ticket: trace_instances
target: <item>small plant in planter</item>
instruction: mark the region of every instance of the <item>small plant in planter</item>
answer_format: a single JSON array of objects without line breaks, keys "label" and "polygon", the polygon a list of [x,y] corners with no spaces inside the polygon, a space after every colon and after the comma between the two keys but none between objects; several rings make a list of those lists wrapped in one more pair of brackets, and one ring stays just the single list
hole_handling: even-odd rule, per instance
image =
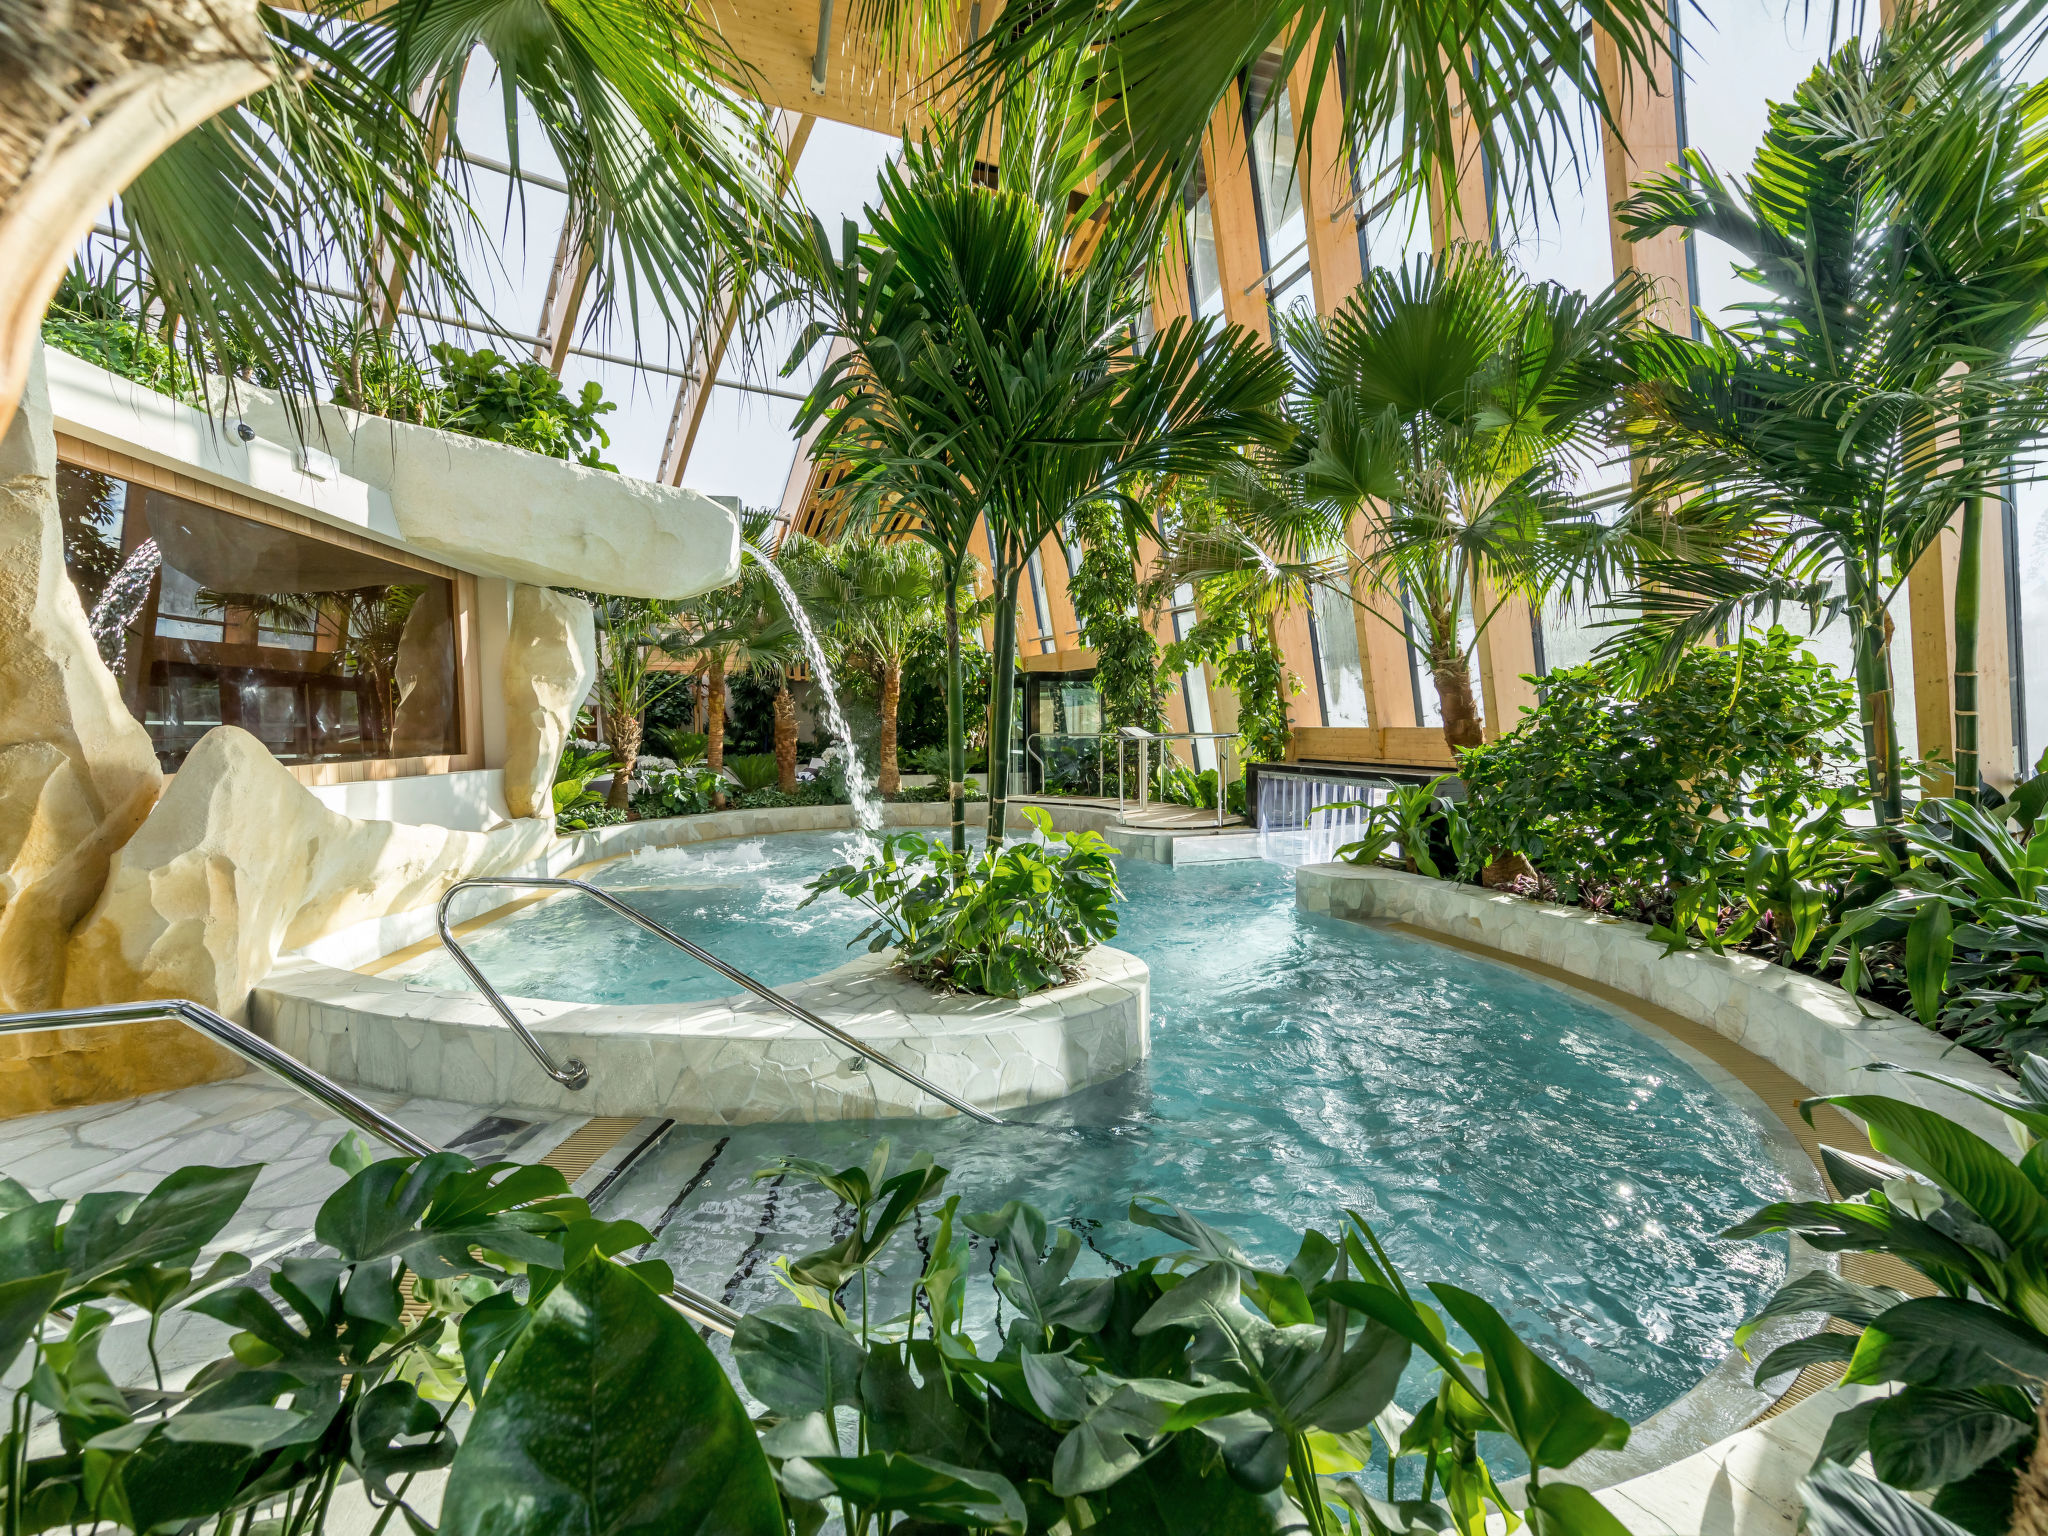
[{"label": "small plant in planter", "polygon": [[834,866],[809,884],[805,906],[834,891],[868,907],[876,919],[851,942],[867,940],[870,953],[899,949],[907,973],[929,985],[995,996],[1020,997],[1072,980],[1079,956],[1117,933],[1116,901],[1122,896],[1110,845],[1095,832],[1054,833],[1047,813],[1028,807],[1022,810],[1044,841],[1016,842],[967,853],[955,853],[943,841],[915,832],[894,835],[862,863]]}]

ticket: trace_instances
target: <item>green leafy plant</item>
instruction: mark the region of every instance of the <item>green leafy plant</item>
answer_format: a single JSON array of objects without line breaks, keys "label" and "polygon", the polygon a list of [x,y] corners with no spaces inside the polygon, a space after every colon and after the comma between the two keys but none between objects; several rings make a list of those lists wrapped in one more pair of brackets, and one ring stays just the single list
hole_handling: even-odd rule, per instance
[{"label": "green leafy plant", "polygon": [[600,456],[610,441],[598,418],[616,409],[595,381],[586,382],[578,396],[569,397],[556,376],[538,362],[514,362],[487,348],[469,352],[445,342],[428,348],[439,369],[443,406],[438,425],[444,430],[508,444],[594,468],[616,470]]},{"label": "green leafy plant", "polygon": [[552,792],[553,804],[557,816],[588,806],[601,803],[603,798],[589,787],[593,780],[610,770],[613,764],[610,752],[605,748],[580,749],[573,744],[566,745],[557,763]]},{"label": "green leafy plant", "polygon": [[1835,1415],[1819,1458],[1846,1466],[1868,1451],[1877,1477],[1898,1488],[1933,1495],[1934,1511],[1979,1536],[2005,1536],[2018,1473],[2036,1438],[2043,1383],[2048,1380],[2048,1293],[2041,1260],[2048,1243],[2048,1185],[2040,1137],[2048,1136],[2048,1058],[2028,1055],[2012,1092],[1995,1092],[1932,1072],[1880,1067],[1949,1086],[2000,1111],[2023,1129],[2030,1148],[2018,1164],[1969,1129],[1931,1110],[1884,1095],[1835,1095],[1801,1104],[1809,1118],[1815,1104],[1832,1104],[1865,1122],[1876,1158],[1823,1148],[1823,1159],[1838,1200],[1771,1204],[1726,1234],[1739,1239],[1790,1231],[1823,1251],[1892,1254],[1923,1275],[1935,1295],[1918,1297],[1816,1271],[1792,1280],[1736,1336],[1739,1345],[1769,1319],[1820,1312],[1838,1326],[1780,1345],[1756,1365],[1758,1383],[1813,1362],[1842,1362],[1847,1383],[1897,1388]]},{"label": "green leafy plant", "polygon": [[651,729],[650,734],[672,762],[680,768],[692,767],[704,763],[709,736],[703,732],[656,727]]},{"label": "green leafy plant", "polygon": [[1698,879],[1720,852],[1720,821],[1747,817],[1751,806],[1793,792],[1813,797],[1853,776],[1854,750],[1847,731],[1856,706],[1846,684],[1782,628],[1729,646],[1695,647],[1681,657],[1668,683],[1633,697],[1619,674],[1599,664],[1556,671],[1539,680],[1541,700],[1512,733],[1460,755],[1473,836],[1490,852],[1520,854],[1568,898],[1663,922],[1671,897]]},{"label": "green leafy plant", "polygon": [[2009,804],[1994,809],[1958,800],[1922,800],[1897,833],[1911,864],[1895,873],[1891,889],[1845,916],[1829,940],[1828,951],[1844,955],[1850,990],[1859,990],[1875,967],[1889,962],[1901,971],[1912,1008],[1923,1023],[1953,1032],[1967,1044],[2018,1055],[2048,1048],[2048,823],[2038,819],[2048,792],[2048,779],[2037,774]]},{"label": "green leafy plant", "polygon": [[644,788],[635,795],[636,814],[642,819],[700,814],[712,811],[720,779],[700,764],[686,767],[655,767],[646,769],[642,776]]},{"label": "green leafy plant", "polygon": [[[1431,851],[1445,845],[1458,845],[1466,842],[1464,818],[1457,805],[1446,797],[1442,787],[1454,776],[1446,774],[1421,785],[1398,786],[1387,791],[1381,803],[1368,808],[1360,837],[1335,849],[1335,857],[1355,865],[1380,864],[1397,847],[1402,868],[1434,878],[1444,878],[1443,869]],[[1354,801],[1315,807],[1314,811],[1340,811],[1356,809]]]},{"label": "green leafy plant", "polygon": [[[1129,1221],[1167,1239],[1168,1248],[1100,1277],[1076,1278],[1082,1237],[1021,1200],[975,1214],[944,1194],[948,1171],[921,1157],[895,1172],[885,1143],[864,1164],[842,1169],[791,1157],[762,1168],[756,1177],[812,1181],[839,1199],[847,1216],[829,1247],[776,1262],[795,1302],[751,1313],[734,1336],[734,1359],[748,1390],[768,1407],[762,1435],[796,1529],[813,1530],[835,1510],[851,1536],[939,1527],[992,1533],[1094,1528],[1150,1536],[1199,1532],[1480,1532],[1503,1501],[1476,1449],[1480,1432],[1510,1435],[1532,1465],[1530,1518],[1540,1533],[1616,1536],[1623,1528],[1582,1490],[1546,1477],[1592,1448],[1623,1445],[1629,1429],[1521,1343],[1491,1304],[1448,1283],[1411,1289],[1363,1220],[1352,1214],[1336,1240],[1311,1229],[1284,1267],[1259,1265],[1227,1234],[1159,1201],[1133,1201]],[[962,1323],[980,1273],[969,1234],[993,1248],[985,1283],[1015,1319],[988,1354]],[[1393,1402],[1405,1367],[1419,1348],[1440,1372],[1434,1396],[1410,1415]],[[905,1311],[878,1316],[881,1277],[906,1261],[912,1278]],[[1390,1462],[1385,1499],[1356,1478],[1379,1444]],[[1419,1498],[1394,1496],[1420,1461]]]},{"label": "green leafy plant", "polygon": [[778,774],[777,758],[772,752],[731,756],[725,759],[725,771],[743,791],[751,792],[767,789],[776,785]]},{"label": "green leafy plant", "polygon": [[[506,1163],[480,1167],[458,1154],[370,1161],[350,1137],[333,1157],[351,1176],[321,1207],[314,1227],[321,1251],[284,1256],[266,1278],[249,1280],[249,1260],[229,1251],[200,1270],[199,1259],[236,1213],[261,1169],[190,1167],[171,1174],[148,1193],[89,1193],[76,1201],[38,1200],[0,1176],[0,1370],[30,1353],[0,1444],[0,1529],[17,1536],[71,1524],[137,1531],[233,1529],[262,1517],[283,1533],[322,1531],[343,1476],[358,1479],[385,1523],[401,1511],[413,1531],[430,1529],[404,1499],[418,1474],[455,1465],[449,1493],[475,1485],[457,1453],[453,1415],[472,1396],[492,1404],[477,1426],[500,1421],[534,1396],[518,1366],[545,1346],[560,1287],[577,1300],[630,1287],[642,1315],[660,1314],[670,1356],[697,1354],[694,1396],[667,1422],[622,1414],[609,1433],[671,1442],[724,1412],[745,1423],[708,1350],[657,1294],[673,1283],[660,1263],[621,1267],[607,1257],[648,1238],[642,1227],[596,1221],[555,1169]],[[210,1318],[232,1329],[229,1351],[176,1389],[166,1388],[155,1354],[158,1323],[178,1312]],[[101,1359],[115,1301],[146,1312],[154,1387],[121,1387]],[[55,1439],[32,1452],[28,1426],[35,1409],[54,1420]],[[750,1434],[740,1441],[767,1482]],[[501,1355],[510,1369],[502,1384],[491,1377]]]},{"label": "green leafy plant", "polygon": [[1759,820],[1721,822],[1708,829],[1710,852],[1698,877],[1674,895],[1671,923],[1651,931],[1674,951],[1697,941],[1717,953],[1766,932],[1776,957],[1786,964],[1804,959],[1833,921],[1846,894],[1877,862],[1870,847],[1851,835],[1850,813],[1868,806],[1868,797],[1858,790],[1786,790],[1758,804]]},{"label": "green leafy plant", "polygon": [[188,359],[125,305],[119,288],[109,279],[97,281],[75,261],[62,280],[41,325],[42,339],[48,344],[170,397],[193,402],[201,397],[200,383]]},{"label": "green leafy plant", "polygon": [[1094,832],[1054,833],[1047,813],[1028,806],[1022,812],[1042,839],[960,855],[935,838],[912,832],[892,836],[860,863],[835,866],[811,881],[804,906],[834,892],[865,906],[875,918],[851,943],[866,941],[871,954],[897,948],[907,971],[927,982],[995,996],[1020,997],[1071,980],[1073,964],[1089,948],[1117,932],[1116,901],[1121,894],[1111,845]]}]

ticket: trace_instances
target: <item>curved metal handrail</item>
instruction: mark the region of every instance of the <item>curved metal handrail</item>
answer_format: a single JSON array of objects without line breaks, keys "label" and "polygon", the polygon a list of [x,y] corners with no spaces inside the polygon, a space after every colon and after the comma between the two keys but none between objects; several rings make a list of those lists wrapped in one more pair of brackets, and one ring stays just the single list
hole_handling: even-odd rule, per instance
[{"label": "curved metal handrail", "polygon": [[[356,1127],[408,1155],[426,1157],[443,1150],[268,1041],[201,1004],[183,998],[0,1015],[0,1035],[55,1029],[89,1028],[173,1018],[274,1075]],[[740,1313],[718,1300],[677,1282],[669,1299],[696,1323],[730,1336],[742,1320]]]},{"label": "curved metal handrail", "polygon": [[1011,1124],[958,1097],[705,950],[607,892],[583,881],[559,877],[490,876],[466,879],[449,888],[436,911],[441,940],[500,1017],[511,1026],[554,1079],[575,1091],[588,1083],[588,1072],[581,1062],[572,1058],[559,1068],[455,939],[447,919],[453,897],[465,889],[490,887],[571,890],[587,895],[793,1018],[855,1052],[857,1060],[872,1060],[899,1078],[963,1114],[989,1125]]}]

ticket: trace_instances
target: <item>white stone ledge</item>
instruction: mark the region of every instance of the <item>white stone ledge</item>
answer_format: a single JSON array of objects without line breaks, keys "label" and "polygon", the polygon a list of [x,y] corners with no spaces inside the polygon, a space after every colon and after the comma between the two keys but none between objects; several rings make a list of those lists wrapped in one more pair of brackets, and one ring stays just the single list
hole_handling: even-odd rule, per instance
[{"label": "white stone ledge", "polygon": [[[955,1112],[871,1060],[856,1066],[852,1051],[748,995],[686,1005],[596,1006],[523,998],[507,999],[558,1063],[575,1056],[589,1068],[590,1085],[574,1093],[552,1082],[520,1041],[477,994],[432,991],[404,979],[341,970],[301,956],[280,964],[254,992],[250,1012],[258,1032],[315,1069],[345,1082],[434,1098],[609,1116],[665,1116],[693,1124],[951,1116]],[[1044,1102],[1118,1075],[1141,1062],[1149,1051],[1149,970],[1136,956],[1100,946],[1082,959],[1080,981],[1018,1000],[936,994],[894,971],[889,956],[870,956],[780,991],[879,1052],[978,1107],[998,1111]]]},{"label": "white stone ledge", "polygon": [[2005,1116],[1962,1093],[1901,1074],[1865,1070],[1880,1061],[1938,1072],[1994,1090],[2010,1090],[2010,1080],[1986,1061],[1907,1018],[1866,1000],[1861,1006],[1842,989],[1752,956],[1691,951],[1668,955],[1642,924],[1396,870],[1338,864],[1305,865],[1297,872],[1297,903],[1305,909],[1346,918],[1397,921],[1544,964],[1647,1001],[1714,1031],[1780,1068],[1817,1094],[1874,1094],[1917,1103],[1963,1124],[2005,1151],[2016,1147]]}]

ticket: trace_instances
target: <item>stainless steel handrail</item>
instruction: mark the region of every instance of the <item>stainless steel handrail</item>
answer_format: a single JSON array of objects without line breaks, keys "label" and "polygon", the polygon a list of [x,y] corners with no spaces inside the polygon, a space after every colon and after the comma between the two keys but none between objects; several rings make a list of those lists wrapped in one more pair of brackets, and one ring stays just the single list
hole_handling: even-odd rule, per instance
[{"label": "stainless steel handrail", "polygon": [[1027,764],[1035,759],[1039,768],[1040,794],[1050,794],[1044,787],[1047,765],[1043,755],[1033,747],[1032,743],[1052,738],[1083,741],[1091,739],[1097,741],[1098,763],[1098,796],[1106,797],[1106,752],[1103,733],[1059,732],[1033,732],[1026,736],[1024,746]]},{"label": "stainless steel handrail", "polygon": [[[277,1046],[201,1004],[181,998],[0,1015],[0,1035],[46,1030],[100,1027],[173,1018],[274,1075],[356,1127],[408,1155],[426,1157],[442,1150]],[[718,1300],[677,1282],[669,1299],[696,1323],[730,1336],[742,1320],[741,1314]]]},{"label": "stainless steel handrail", "polygon": [[449,888],[436,911],[441,940],[500,1017],[512,1027],[554,1079],[575,1090],[585,1086],[589,1077],[582,1063],[571,1058],[560,1070],[454,938],[448,919],[449,905],[457,894],[471,888],[514,888],[572,890],[587,895],[802,1023],[855,1052],[858,1060],[872,1060],[894,1075],[963,1114],[989,1125],[1010,1124],[958,1097],[734,967],[607,892],[580,880],[556,877],[491,876],[466,879]]},{"label": "stainless steel handrail", "polygon": [[[1147,759],[1150,742],[1190,741],[1210,740],[1228,744],[1234,756],[1237,732],[1153,732],[1126,726],[1117,731],[1119,778],[1118,808],[1120,817],[1126,814],[1127,800],[1123,787],[1126,743],[1137,743],[1138,763],[1139,809],[1144,809],[1150,804]],[[1224,771],[1224,748],[1218,748],[1216,826],[1220,830],[1226,823],[1227,780]]]}]

